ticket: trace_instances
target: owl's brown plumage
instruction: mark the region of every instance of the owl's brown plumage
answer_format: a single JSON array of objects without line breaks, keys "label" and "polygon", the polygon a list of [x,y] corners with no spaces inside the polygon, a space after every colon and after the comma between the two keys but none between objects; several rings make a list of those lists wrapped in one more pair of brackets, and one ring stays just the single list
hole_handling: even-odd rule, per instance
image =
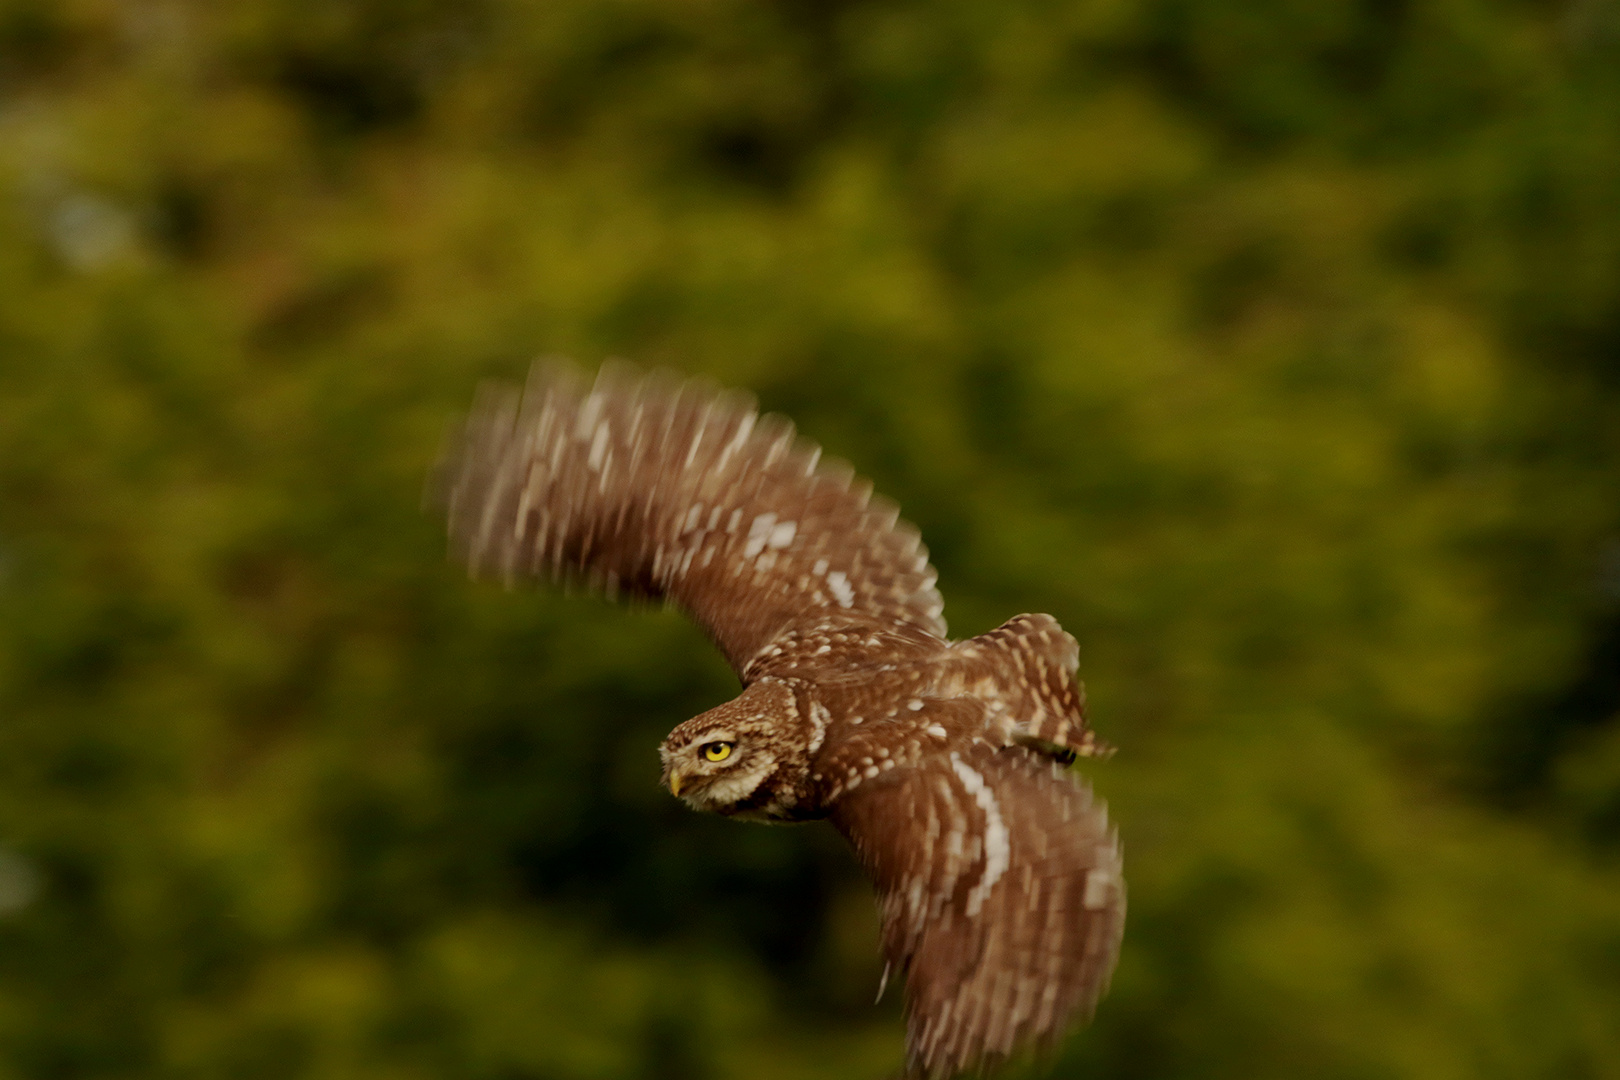
[{"label": "owl's brown plumage", "polygon": [[1102,804],[1063,765],[1101,750],[1085,722],[1074,640],[1048,615],[1023,615],[980,637],[949,643],[934,574],[917,534],[843,464],[827,462],[780,417],[758,416],[748,396],[609,365],[589,387],[566,365],[540,365],[525,388],[486,386],[441,467],[439,479],[454,552],[479,576],[580,578],[607,592],[664,598],[686,609],[714,640],[745,684],[739,697],[676,727],[661,748],[665,784],[696,808],[765,822],[829,819],[852,844],[878,889],[888,969],[906,977],[908,1067],[918,1075],[941,1076],[994,1063],[1026,1046],[1051,1044],[1076,1017],[1088,1016],[1109,981],[1126,908],[1119,846]]}]

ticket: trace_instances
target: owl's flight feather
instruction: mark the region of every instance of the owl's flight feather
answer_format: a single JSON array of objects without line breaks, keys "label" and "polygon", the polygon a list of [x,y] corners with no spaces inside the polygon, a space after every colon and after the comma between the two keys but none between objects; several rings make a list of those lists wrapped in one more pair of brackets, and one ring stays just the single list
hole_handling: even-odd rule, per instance
[{"label": "owl's flight feather", "polygon": [[569,366],[539,364],[522,394],[507,384],[485,384],[444,471],[452,542],[476,574],[503,577],[581,577],[607,592],[670,598],[708,631],[739,675],[748,679],[775,659],[761,654],[792,629],[816,620],[874,624],[906,638],[944,638],[943,601],[918,534],[843,463],[820,460],[819,448],[796,438],[792,424],[778,416],[759,416],[749,395],[638,374],[620,365],[604,365],[594,386],[587,386]]},{"label": "owl's flight feather", "polygon": [[[526,389],[485,386],[441,466],[438,481],[455,553],[480,577],[582,579],[606,592],[665,598],[687,610],[715,641],[745,684],[743,696],[676,727],[664,745],[666,778],[694,804],[723,813],[786,821],[827,817],[849,839],[878,889],[888,965],[907,977],[907,1061],[914,1074],[934,1077],[993,1064],[1025,1047],[1051,1045],[1073,1019],[1088,1016],[1108,984],[1122,931],[1125,905],[1119,846],[1103,806],[1061,763],[1102,751],[1085,721],[1075,643],[1049,615],[1021,615],[977,639],[948,643],[935,576],[917,533],[845,465],[827,462],[780,417],[758,417],[748,396],[608,365],[590,387],[568,366],[537,365]],[[725,739],[726,754],[705,764],[697,754]]]}]

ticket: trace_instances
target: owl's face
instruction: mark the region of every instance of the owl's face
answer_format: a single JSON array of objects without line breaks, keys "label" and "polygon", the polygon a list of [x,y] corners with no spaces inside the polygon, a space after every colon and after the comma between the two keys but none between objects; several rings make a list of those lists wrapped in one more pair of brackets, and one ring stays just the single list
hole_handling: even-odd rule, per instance
[{"label": "owl's face", "polygon": [[694,809],[726,814],[748,799],[777,768],[780,761],[769,724],[741,719],[722,720],[707,714],[674,728],[659,750],[663,765],[663,784]]}]

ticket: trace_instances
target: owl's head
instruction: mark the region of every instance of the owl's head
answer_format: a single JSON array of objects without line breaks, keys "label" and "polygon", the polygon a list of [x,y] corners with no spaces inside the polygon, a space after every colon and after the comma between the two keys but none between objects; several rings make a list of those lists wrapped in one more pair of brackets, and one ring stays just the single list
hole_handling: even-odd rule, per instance
[{"label": "owl's head", "polygon": [[678,725],[660,746],[664,783],[670,791],[695,809],[727,814],[758,808],[763,786],[793,753],[793,736],[798,727],[791,692],[780,684],[759,684],[749,688],[740,697]]}]

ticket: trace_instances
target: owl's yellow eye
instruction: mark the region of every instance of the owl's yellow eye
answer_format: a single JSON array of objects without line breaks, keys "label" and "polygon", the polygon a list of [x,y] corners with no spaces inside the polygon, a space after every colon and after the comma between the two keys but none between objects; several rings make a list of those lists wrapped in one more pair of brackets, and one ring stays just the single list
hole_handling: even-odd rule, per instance
[{"label": "owl's yellow eye", "polygon": [[705,744],[702,749],[705,758],[711,762],[718,762],[726,760],[732,752],[733,743],[724,741],[718,741]]}]

